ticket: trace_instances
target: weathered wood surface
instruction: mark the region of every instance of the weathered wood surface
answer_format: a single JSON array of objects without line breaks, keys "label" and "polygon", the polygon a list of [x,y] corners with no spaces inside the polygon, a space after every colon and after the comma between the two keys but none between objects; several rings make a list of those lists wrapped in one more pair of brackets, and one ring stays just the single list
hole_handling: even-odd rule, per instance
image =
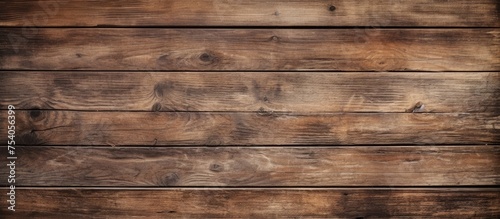
[{"label": "weathered wood surface", "polygon": [[[8,212],[5,200],[0,206],[0,218],[273,218],[436,218],[500,218],[500,0],[417,0],[413,1],[363,0],[308,0],[244,1],[240,0],[100,1],[68,0],[38,1],[32,0],[0,1],[0,113],[0,121],[6,121],[6,105],[16,105],[16,212]],[[0,156],[7,157],[5,145],[0,148]],[[7,133],[7,125],[0,125],[0,133]],[[0,171],[0,179],[7,179],[7,171]],[[5,195],[7,181],[0,180]],[[5,134],[0,136],[0,142],[8,142]]]},{"label": "weathered wood surface", "polygon": [[[500,189],[477,189],[473,188],[451,189],[444,188],[440,189],[316,189],[202,189],[120,189],[71,189],[61,188],[39,189],[29,189],[18,189],[18,210],[14,213],[6,212],[6,208],[1,208],[1,213],[12,218],[89,218],[121,218],[126,217],[149,218],[289,218],[302,217],[325,218],[387,218],[391,217],[416,218],[432,218],[436,217],[457,218],[498,218],[500,214]],[[1,193],[6,193],[4,188]]]},{"label": "weathered wood surface", "polygon": [[277,0],[273,1],[261,0],[248,1],[238,0],[191,0],[149,1],[145,0],[131,1],[97,1],[75,0],[39,1],[33,0],[9,1],[5,0],[0,2],[0,26],[88,26],[92,27],[99,26],[414,26],[499,27],[499,2],[495,0],[457,0],[451,1],[429,0],[398,1],[380,0],[338,0],[334,1],[316,0],[305,0],[297,1]]},{"label": "weathered wood surface", "polygon": [[[311,114],[276,113],[265,111],[253,113],[181,112],[94,112],[38,110],[24,111],[16,112],[16,143],[27,145],[138,145],[142,146],[161,145],[355,145],[378,144],[489,144],[500,143],[500,115],[482,114],[430,113],[355,113]],[[6,121],[7,113],[0,114],[0,120]],[[6,126],[0,126],[0,133],[7,133]],[[0,141],[6,142],[7,135],[0,136]]]},{"label": "weathered wood surface", "polygon": [[388,73],[376,72],[369,73],[353,72],[346,73],[324,72],[190,72],[147,73],[143,72],[17,72],[13,71],[0,73],[0,81],[4,84],[0,88],[0,108],[5,109],[10,103],[18,109],[108,110],[119,111],[219,111],[255,112],[263,108],[269,111],[282,112],[419,112],[472,113],[480,112],[500,114],[500,73],[494,72],[420,73],[416,72],[400,73],[392,72]]},{"label": "weathered wood surface", "polygon": [[23,28],[1,28],[0,33],[0,69],[7,70],[168,70],[267,70],[319,70],[352,71],[500,71],[500,30],[486,28],[470,29],[372,29],[368,30],[354,29],[178,29],[118,28],[112,29],[36,28],[30,31]]},{"label": "weathered wood surface", "polygon": [[[372,146],[370,147],[295,147],[291,148],[271,147],[246,148],[242,147],[205,148],[100,148],[78,147],[18,147],[17,151],[16,186],[135,186],[144,187],[159,186],[163,187],[206,186],[372,186],[500,186],[500,146],[451,146],[397,147]],[[0,154],[4,157],[8,157],[6,148],[0,148]],[[1,172],[0,178],[8,179],[7,172]]]}]

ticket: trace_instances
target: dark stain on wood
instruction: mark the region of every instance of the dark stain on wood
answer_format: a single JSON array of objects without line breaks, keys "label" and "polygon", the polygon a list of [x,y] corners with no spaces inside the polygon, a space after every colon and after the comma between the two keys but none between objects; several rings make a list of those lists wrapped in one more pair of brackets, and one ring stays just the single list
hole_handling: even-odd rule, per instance
[{"label": "dark stain on wood", "polygon": [[54,78],[53,83],[55,86],[69,88],[73,85],[72,79],[71,81],[69,78],[65,77],[56,77],[58,78]]},{"label": "dark stain on wood", "polygon": [[333,12],[334,10],[335,12],[336,8],[334,5],[330,5],[328,8],[328,10]]},{"label": "dark stain on wood", "polygon": [[161,103],[155,103],[152,107],[152,111],[156,112],[161,111],[162,107]]},{"label": "dark stain on wood", "polygon": [[250,141],[255,138],[258,134],[258,130],[248,124],[244,117],[243,119],[238,115],[234,117],[234,123],[233,121],[234,126],[234,130],[232,131],[230,136],[233,138],[233,141],[237,141],[241,139],[245,139],[246,141]]},{"label": "dark stain on wood", "polygon": [[154,86],[154,92],[156,96],[160,98],[164,97],[165,94],[174,89],[174,82],[170,81],[164,81],[159,83]]},{"label": "dark stain on wood", "polygon": [[217,163],[214,163],[210,164],[210,168],[209,166],[210,171],[217,172],[222,172],[224,169],[223,165]]},{"label": "dark stain on wood", "polygon": [[158,185],[163,186],[175,186],[178,182],[180,179],[179,175],[178,174],[174,172],[169,174],[163,178],[160,178],[158,184]]},{"label": "dark stain on wood", "polygon": [[35,107],[31,109],[29,113],[30,117],[32,120],[36,120],[42,115],[42,111],[39,108]]},{"label": "dark stain on wood", "polygon": [[200,60],[204,62],[212,62],[214,59],[215,58],[211,55],[207,53],[204,53],[200,55]]},{"label": "dark stain on wood", "polygon": [[203,63],[200,64],[205,65],[217,66],[219,63],[221,58],[217,56],[215,52],[211,51],[207,51],[203,53],[199,56],[199,60]]},{"label": "dark stain on wood", "polygon": [[[500,15],[500,1],[497,0],[496,3],[496,7],[497,15]],[[497,21],[500,20],[500,16],[497,16]]]},{"label": "dark stain on wood", "polygon": [[39,139],[35,131],[36,130],[28,130],[30,131],[25,131],[23,135],[22,133],[16,140],[19,145],[39,145],[43,144],[43,140]]}]

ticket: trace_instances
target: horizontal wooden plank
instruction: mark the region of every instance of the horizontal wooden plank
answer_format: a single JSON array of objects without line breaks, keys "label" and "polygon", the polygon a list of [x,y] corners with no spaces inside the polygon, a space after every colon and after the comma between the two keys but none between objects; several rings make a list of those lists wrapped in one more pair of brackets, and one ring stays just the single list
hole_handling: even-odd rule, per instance
[{"label": "horizontal wooden plank", "polygon": [[[468,146],[364,147],[292,147],[244,148],[235,147],[211,148],[99,148],[77,147],[17,147],[16,186],[136,186],[140,187],[153,186],[169,187],[188,186],[430,186],[493,186],[500,185],[500,146]],[[5,147],[0,152],[3,158],[9,156]],[[0,178],[8,179],[8,172],[1,172]],[[7,180],[0,183],[7,186]]]},{"label": "horizontal wooden plank", "polygon": [[100,29],[88,28],[80,29],[66,28],[62,29],[52,28],[35,29],[31,31],[21,28],[0,28],[0,69],[7,70],[178,70],[268,70],[300,70],[369,71],[500,71],[500,30],[485,28],[474,29],[273,29],[192,29],[128,28]]},{"label": "horizontal wooden plank", "polygon": [[10,103],[18,109],[110,110],[123,111],[224,111],[255,112],[262,108],[277,112],[426,112],[469,113],[480,112],[500,114],[500,72],[415,73],[392,73],[372,72],[367,73],[303,72],[263,72],[259,73],[239,72],[201,72],[177,73],[119,72],[2,72],[0,78],[3,84],[0,88],[0,108],[5,109]]},{"label": "horizontal wooden plank", "polygon": [[[311,114],[276,113],[264,111],[255,113],[229,113],[157,112],[92,112],[70,111],[44,111],[40,110],[24,111],[16,112],[16,143],[26,145],[138,145],[142,146],[161,145],[323,145],[404,144],[488,144],[500,143],[499,121],[500,115],[480,114],[461,114],[413,113],[367,113]],[[7,114],[5,110],[0,116],[1,121],[6,121]],[[7,133],[7,126],[0,126],[0,133]],[[7,135],[0,136],[0,141],[6,142]]]},{"label": "horizontal wooden plank", "polygon": [[[118,218],[129,217],[152,218],[287,218],[301,217],[324,218],[387,218],[391,217],[420,218],[450,217],[455,218],[498,218],[500,214],[500,189],[494,189],[343,189],[207,189],[127,190],[75,189],[56,188],[52,189],[16,189],[16,212],[9,212],[5,206],[1,208],[0,213],[4,214],[10,218],[88,218],[90,214],[94,218]],[[6,193],[6,189],[2,189],[2,193]]]},{"label": "horizontal wooden plank", "polygon": [[23,0],[19,1],[3,1],[0,10],[0,26],[88,26],[231,26],[359,26],[494,26],[499,27],[498,7],[498,1],[492,0],[458,0],[450,1],[428,0],[398,1],[376,0],[338,0],[334,1],[314,0],[297,0],[293,1],[281,0],[270,1],[262,0],[247,1],[237,0],[191,0],[149,1],[145,0],[110,2],[75,0],[40,1],[34,0]]}]

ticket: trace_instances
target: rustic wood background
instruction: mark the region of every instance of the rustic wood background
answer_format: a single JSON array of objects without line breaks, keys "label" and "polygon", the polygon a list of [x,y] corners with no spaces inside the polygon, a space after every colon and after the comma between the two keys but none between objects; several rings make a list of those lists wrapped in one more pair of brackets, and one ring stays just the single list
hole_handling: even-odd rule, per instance
[{"label": "rustic wood background", "polygon": [[[1,203],[0,218],[340,218],[435,217],[458,218],[500,218],[500,0],[494,0],[265,0],[173,0],[165,1],[21,0],[13,1],[1,0],[0,5],[0,142],[7,143],[7,105],[16,106],[17,157],[16,176],[16,212],[9,212],[5,200]],[[0,183],[5,196],[8,174],[3,163]],[[0,155],[6,164],[7,148],[2,145]]]}]

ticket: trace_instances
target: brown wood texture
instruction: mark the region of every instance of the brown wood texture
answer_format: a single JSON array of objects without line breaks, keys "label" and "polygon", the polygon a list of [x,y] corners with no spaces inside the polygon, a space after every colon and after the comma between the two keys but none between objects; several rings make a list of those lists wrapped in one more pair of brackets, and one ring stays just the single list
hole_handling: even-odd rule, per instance
[{"label": "brown wood texture", "polygon": [[500,71],[500,30],[486,28],[468,29],[302,29],[173,29],[151,28],[78,29],[70,28],[34,28],[30,31],[23,28],[0,28],[0,69],[7,70],[169,70],[267,70],[322,70],[345,71]]},{"label": "brown wood texture", "polygon": [[[159,145],[314,145],[415,144],[491,144],[500,143],[499,127],[500,115],[484,114],[430,113],[357,113],[307,114],[277,113],[266,111],[251,113],[183,112],[95,112],[30,110],[32,111],[16,111],[16,144],[27,145],[134,145],[146,146]],[[0,133],[7,133],[7,126],[0,126]],[[0,115],[1,121],[6,121],[7,113]],[[0,141],[7,141],[7,135],[0,136]]]},{"label": "brown wood texture", "polygon": [[111,26],[261,26],[414,26],[499,27],[499,2],[495,0],[456,0],[452,1],[432,0],[415,0],[411,1],[397,0],[337,0],[333,1],[317,0],[277,0],[273,1],[261,0],[248,1],[238,0],[191,0],[149,1],[145,0],[129,1],[106,1],[66,0],[48,1],[26,0],[8,1],[0,1],[0,26],[84,26],[88,27]]},{"label": "brown wood texture", "polygon": [[10,103],[18,109],[69,110],[155,111],[221,111],[256,112],[262,109],[277,112],[309,112],[313,113],[330,112],[409,112],[486,113],[500,114],[500,72],[462,72],[450,73],[434,72],[430,73],[414,72],[403,73],[391,72],[387,73],[381,72],[364,73],[360,72],[339,73],[333,72],[158,72],[149,73],[141,72],[22,72],[13,71],[0,73],[0,80],[4,85],[0,87],[0,108],[5,109]]},{"label": "brown wood texture", "polygon": [[[140,190],[130,189],[96,189],[33,189],[18,189],[18,202],[19,210],[13,213],[7,213],[2,207],[1,211],[11,218],[100,218],[122,218],[126,217],[145,218],[300,218],[304,217],[313,218],[432,218],[436,217],[455,218],[496,218],[500,213],[500,189],[476,189],[472,188],[452,189],[445,188],[439,189],[328,189],[178,189],[144,189]],[[6,193],[4,188],[1,193]]]},{"label": "brown wood texture", "polygon": [[[0,134],[0,157],[7,157],[7,105],[15,105],[15,170],[10,166],[0,172],[0,184],[4,198],[0,207],[0,218],[357,218],[500,218],[500,0],[274,0],[170,0],[166,1],[24,0],[14,1],[0,0]],[[16,213],[7,209],[11,182],[6,181],[12,174],[16,175]]]},{"label": "brown wood texture", "polygon": [[[242,147],[154,148],[100,148],[78,147],[18,147],[16,186],[90,186],[121,187],[125,186],[144,187],[225,186],[255,187],[264,186],[423,186],[497,186],[500,181],[500,146],[452,146],[400,147],[373,146],[369,147],[295,147],[291,148],[273,147],[246,148]],[[0,148],[2,157],[8,157],[6,148]],[[7,172],[1,172],[0,178],[7,179]]]}]

